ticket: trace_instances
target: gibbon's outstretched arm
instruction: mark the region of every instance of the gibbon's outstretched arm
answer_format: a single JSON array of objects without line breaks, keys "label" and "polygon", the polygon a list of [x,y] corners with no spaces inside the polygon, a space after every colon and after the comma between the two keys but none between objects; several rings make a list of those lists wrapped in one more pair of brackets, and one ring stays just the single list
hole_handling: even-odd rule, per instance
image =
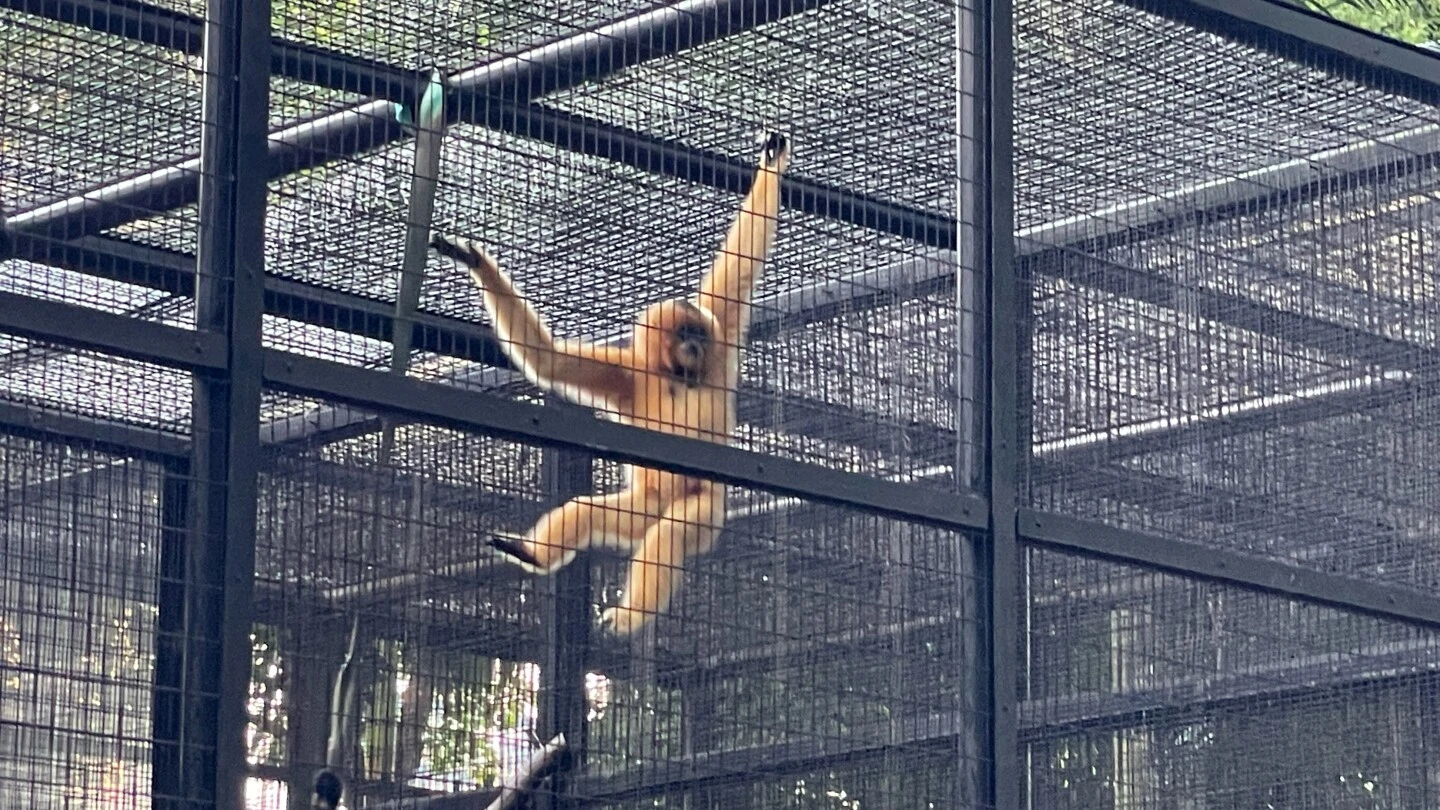
[{"label": "gibbon's outstretched arm", "polygon": [[440,254],[467,268],[475,282],[481,287],[487,309],[491,314],[496,335],[506,354],[530,381],[543,388],[554,391],[579,404],[618,413],[629,413],[634,388],[631,378],[633,364],[626,349],[567,341],[556,341],[541,316],[487,253],[473,242],[456,241],[437,235],[431,239],[431,246]]},{"label": "gibbon's outstretched arm", "polygon": [[733,347],[741,346],[748,328],[752,293],[760,270],[767,259],[774,241],[780,204],[781,177],[788,165],[790,144],[783,134],[771,133],[765,139],[761,148],[760,165],[751,188],[713,261],[712,268],[700,284],[696,302],[716,316],[722,331],[721,342]]}]

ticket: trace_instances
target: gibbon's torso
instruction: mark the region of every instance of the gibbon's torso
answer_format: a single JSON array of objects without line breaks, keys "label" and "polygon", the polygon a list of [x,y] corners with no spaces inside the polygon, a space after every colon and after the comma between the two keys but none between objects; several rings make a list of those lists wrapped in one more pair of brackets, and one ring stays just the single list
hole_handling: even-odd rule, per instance
[{"label": "gibbon's torso", "polygon": [[[738,380],[739,348],[720,334],[714,315],[690,302],[667,302],[651,309],[636,322],[634,340],[642,348],[640,368],[633,371],[633,416],[617,415],[620,421],[640,427],[718,444],[728,444],[734,429],[735,384]],[[630,484],[660,494],[664,501],[698,492],[704,482],[700,479],[647,468],[628,467],[626,476]],[[668,360],[675,346],[677,330],[684,328],[703,334],[705,356],[698,372],[688,377],[677,370],[672,372]]]}]

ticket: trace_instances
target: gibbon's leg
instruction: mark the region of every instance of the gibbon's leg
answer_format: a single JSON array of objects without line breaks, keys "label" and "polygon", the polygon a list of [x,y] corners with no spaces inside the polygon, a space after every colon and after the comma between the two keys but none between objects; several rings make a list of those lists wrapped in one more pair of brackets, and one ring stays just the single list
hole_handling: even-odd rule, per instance
[{"label": "gibbon's leg", "polygon": [[734,348],[740,346],[748,328],[751,296],[759,274],[770,253],[774,241],[780,204],[781,177],[789,164],[790,146],[786,136],[770,132],[763,141],[758,169],[753,184],[712,263],[712,267],[700,284],[696,302],[715,315],[721,326],[723,343]]},{"label": "gibbon's leg", "polygon": [[635,366],[628,349],[567,341],[556,341],[544,320],[493,259],[477,244],[436,235],[431,240],[431,246],[440,254],[467,268],[475,282],[480,286],[484,303],[491,316],[496,336],[507,356],[533,384],[558,393],[576,403],[617,413],[629,413],[633,391],[630,370]]},{"label": "gibbon's leg", "polygon": [[668,607],[674,594],[680,587],[685,561],[709,552],[724,524],[726,488],[718,484],[706,484],[700,491],[674,502],[645,534],[643,542],[632,559],[622,601],[604,612],[601,622],[617,635],[629,635]]},{"label": "gibbon's leg", "polygon": [[628,490],[604,496],[581,496],[553,509],[540,518],[519,544],[497,538],[490,543],[515,562],[533,573],[549,574],[568,563],[578,551],[595,544],[630,550],[643,539],[647,528],[659,518],[663,507],[657,494],[640,490]]}]

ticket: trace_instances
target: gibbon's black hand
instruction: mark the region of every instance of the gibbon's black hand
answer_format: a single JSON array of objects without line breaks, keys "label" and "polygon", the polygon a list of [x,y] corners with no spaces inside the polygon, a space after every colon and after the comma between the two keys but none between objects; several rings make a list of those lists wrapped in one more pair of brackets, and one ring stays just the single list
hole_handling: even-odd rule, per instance
[{"label": "gibbon's black hand", "polygon": [[768,167],[773,167],[783,154],[788,153],[789,143],[786,136],[778,132],[771,132],[758,139],[761,143],[761,151],[762,163]]},{"label": "gibbon's black hand", "polygon": [[544,567],[541,561],[528,552],[523,545],[498,537],[492,537],[490,545],[508,556],[516,559],[538,569]]},{"label": "gibbon's black hand", "polygon": [[471,266],[480,262],[481,257],[471,244],[453,241],[441,235],[437,234],[430,239],[430,245],[439,255],[467,266]]}]

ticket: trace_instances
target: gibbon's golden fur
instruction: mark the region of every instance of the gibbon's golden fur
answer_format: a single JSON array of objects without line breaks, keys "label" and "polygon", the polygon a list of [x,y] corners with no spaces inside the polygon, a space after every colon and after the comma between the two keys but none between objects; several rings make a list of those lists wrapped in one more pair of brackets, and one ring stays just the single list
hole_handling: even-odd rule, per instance
[{"label": "gibbon's golden fur", "polygon": [[[545,322],[499,267],[479,246],[436,236],[431,242],[437,252],[468,268],[480,288],[496,334],[511,361],[534,383],[585,406],[598,408],[624,423],[721,444],[728,443],[735,428],[735,399],[741,352],[749,324],[752,293],[775,238],[781,178],[789,163],[790,146],[784,135],[770,134],[763,139],[754,182],[695,296],[664,301],[646,308],[633,323],[631,344],[623,347],[554,340]],[[726,487],[717,483],[651,469],[631,468],[627,488],[616,494],[578,497],[544,515],[518,544],[498,539],[491,542],[514,561],[535,572],[550,573],[571,561],[577,552],[593,544],[632,554],[622,602],[606,611],[601,622],[618,635],[629,635],[667,606],[679,585],[685,560],[709,552],[724,524]]]}]

